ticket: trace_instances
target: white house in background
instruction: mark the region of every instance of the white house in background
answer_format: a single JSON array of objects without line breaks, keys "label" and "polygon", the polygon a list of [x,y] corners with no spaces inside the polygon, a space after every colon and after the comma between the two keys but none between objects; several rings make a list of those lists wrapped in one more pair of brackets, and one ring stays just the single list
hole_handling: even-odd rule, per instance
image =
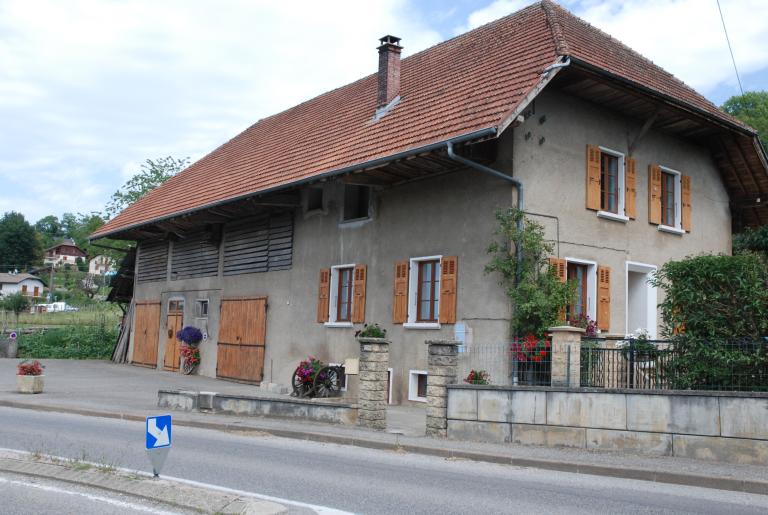
[{"label": "white house in background", "polygon": [[89,268],[88,272],[93,275],[105,275],[110,273],[114,271],[112,260],[108,256],[104,255],[99,255],[90,260],[89,264]]},{"label": "white house in background", "polygon": [[40,298],[44,296],[44,291],[45,285],[40,279],[30,274],[22,273],[0,273],[0,297],[4,297],[16,293],[20,293],[26,297],[35,298]]},{"label": "white house in background", "polygon": [[45,250],[44,264],[59,267],[63,265],[68,265],[75,266],[77,262],[77,258],[87,259],[86,252],[79,248],[73,240],[69,239],[65,240]]}]

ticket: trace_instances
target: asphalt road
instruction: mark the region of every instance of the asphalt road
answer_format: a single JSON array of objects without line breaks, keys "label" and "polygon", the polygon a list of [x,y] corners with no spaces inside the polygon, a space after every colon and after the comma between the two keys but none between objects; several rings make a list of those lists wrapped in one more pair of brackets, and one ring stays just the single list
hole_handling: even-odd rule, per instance
[{"label": "asphalt road", "polygon": [[[544,513],[551,514],[612,513],[651,513],[768,514],[768,496],[566,473],[374,450],[272,437],[258,433],[245,435],[175,426],[173,432],[173,446],[162,474],[285,499],[359,513],[457,513]],[[131,422],[0,407],[0,447],[85,459],[132,469],[149,470],[149,463],[144,450],[144,423]]]}]

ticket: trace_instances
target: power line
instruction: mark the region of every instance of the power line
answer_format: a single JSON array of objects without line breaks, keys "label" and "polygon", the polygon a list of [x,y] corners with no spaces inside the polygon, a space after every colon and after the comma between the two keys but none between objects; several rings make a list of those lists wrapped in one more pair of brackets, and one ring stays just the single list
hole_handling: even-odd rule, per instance
[{"label": "power line", "polygon": [[735,72],[742,96],[744,93],[742,85],[735,60],[731,45],[727,31],[719,0],[716,0],[719,12],[725,35],[729,50],[732,60]]}]

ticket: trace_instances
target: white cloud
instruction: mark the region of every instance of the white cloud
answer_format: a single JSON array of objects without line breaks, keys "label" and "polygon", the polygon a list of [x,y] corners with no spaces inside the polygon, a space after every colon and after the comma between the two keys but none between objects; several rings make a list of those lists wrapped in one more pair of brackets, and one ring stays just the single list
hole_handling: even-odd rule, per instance
[{"label": "white cloud", "polygon": [[455,34],[460,34],[510,14],[524,7],[533,3],[533,0],[495,0],[486,6],[470,13],[465,24],[460,25],[454,29]]}]

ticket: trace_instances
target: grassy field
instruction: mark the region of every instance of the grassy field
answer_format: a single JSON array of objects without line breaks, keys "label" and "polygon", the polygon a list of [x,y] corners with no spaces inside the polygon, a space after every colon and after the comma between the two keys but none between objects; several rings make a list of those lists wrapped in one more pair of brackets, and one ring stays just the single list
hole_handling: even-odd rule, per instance
[{"label": "grassy field", "polygon": [[[119,322],[122,312],[116,305],[109,303],[104,303],[82,308],[78,311],[42,313],[23,313],[19,315],[19,327],[27,327],[100,326],[115,327]],[[15,317],[12,312],[0,311],[0,327],[16,327]]]}]

